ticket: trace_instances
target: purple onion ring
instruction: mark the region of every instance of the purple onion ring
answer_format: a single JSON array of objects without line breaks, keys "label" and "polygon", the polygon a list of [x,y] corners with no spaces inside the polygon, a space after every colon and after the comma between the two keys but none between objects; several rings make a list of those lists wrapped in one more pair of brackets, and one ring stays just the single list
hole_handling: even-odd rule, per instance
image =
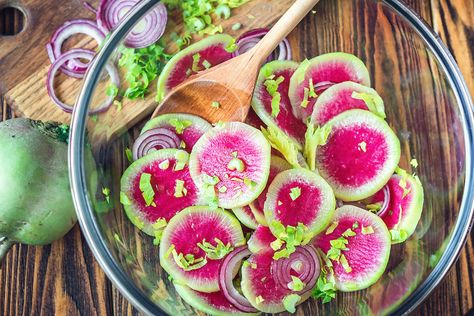
[{"label": "purple onion ring", "polygon": [[165,128],[155,128],[145,132],[138,137],[134,143],[132,152],[133,154],[133,160],[137,160],[153,151],[161,149],[174,148],[179,148],[181,140],[175,133]]}]

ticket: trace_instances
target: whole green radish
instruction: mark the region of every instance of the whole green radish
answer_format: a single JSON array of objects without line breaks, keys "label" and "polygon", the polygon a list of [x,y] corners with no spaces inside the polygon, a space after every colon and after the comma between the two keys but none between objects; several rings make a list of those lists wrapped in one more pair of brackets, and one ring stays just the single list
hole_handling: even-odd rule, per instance
[{"label": "whole green radish", "polygon": [[[28,119],[20,118],[6,121],[0,123],[0,261],[13,243],[22,243],[32,245],[45,245],[63,237],[75,224],[77,220],[70,190],[68,172],[68,147],[67,143],[69,130],[68,126],[54,123],[35,121]],[[92,160],[92,155],[88,154]]]}]

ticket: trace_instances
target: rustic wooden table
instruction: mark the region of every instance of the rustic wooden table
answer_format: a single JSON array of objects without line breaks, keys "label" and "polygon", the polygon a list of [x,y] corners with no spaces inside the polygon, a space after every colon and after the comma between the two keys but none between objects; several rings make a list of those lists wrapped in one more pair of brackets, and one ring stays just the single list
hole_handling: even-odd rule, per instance
[{"label": "rustic wooden table", "polygon": [[[110,283],[93,257],[78,227],[77,227],[63,239],[47,247],[32,247],[17,245],[13,247],[0,269],[0,315],[10,316],[19,315],[133,315],[138,313]],[[472,95],[474,95],[474,0],[408,0],[407,3],[417,11],[436,31],[448,46],[459,64]],[[474,264],[474,233],[472,233],[459,259],[446,278],[417,311],[417,315],[464,315],[472,312],[474,305],[473,289],[474,285],[471,268]],[[10,34],[21,25],[21,17],[12,10],[0,8],[0,35]],[[12,117],[12,113],[0,97],[0,119],[4,120]]]}]

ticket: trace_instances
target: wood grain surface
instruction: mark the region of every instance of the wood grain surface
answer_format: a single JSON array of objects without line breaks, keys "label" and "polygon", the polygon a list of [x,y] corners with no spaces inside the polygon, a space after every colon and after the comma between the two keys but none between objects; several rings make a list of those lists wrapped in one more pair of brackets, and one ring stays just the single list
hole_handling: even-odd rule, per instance
[{"label": "wood grain surface", "polygon": [[[137,315],[136,311],[109,282],[93,257],[77,226],[62,240],[46,247],[30,247],[22,245],[14,245],[0,269],[0,316],[22,315]],[[471,91],[474,95],[474,0],[407,0],[408,4],[414,8],[439,34],[457,60]],[[470,313],[474,306],[474,280],[472,276],[472,268],[474,264],[474,234],[472,233],[457,262],[444,280],[415,313],[415,315],[464,315]],[[21,20],[10,11],[0,13],[0,35],[19,27]],[[15,116],[6,104],[5,100],[1,99],[0,108],[0,119],[7,119]]]}]

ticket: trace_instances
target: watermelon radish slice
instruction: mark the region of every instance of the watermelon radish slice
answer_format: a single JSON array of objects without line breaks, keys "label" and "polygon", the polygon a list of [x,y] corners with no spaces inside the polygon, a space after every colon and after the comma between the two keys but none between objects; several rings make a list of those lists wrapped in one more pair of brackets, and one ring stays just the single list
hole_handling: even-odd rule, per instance
[{"label": "watermelon radish slice", "polygon": [[238,122],[220,123],[201,137],[192,150],[190,158],[190,172],[193,179],[202,192],[206,200],[204,202],[224,208],[231,209],[247,205],[256,199],[264,189],[268,179],[270,164],[270,145],[260,131],[248,125]]},{"label": "watermelon radish slice", "polygon": [[[247,259],[247,265],[244,261],[241,271],[241,288],[244,295],[255,308],[266,313],[278,313],[286,310],[284,303],[286,297],[290,295],[298,293],[300,297],[298,304],[302,303],[311,296],[311,291],[307,290],[302,293],[290,289],[289,284],[281,284],[278,278],[286,273],[302,279],[301,272],[297,271],[299,269],[314,275],[306,276],[307,279],[319,276],[319,258],[311,258],[312,262],[303,261],[298,259],[301,254],[299,250],[291,255],[289,259],[293,264],[289,264],[289,269],[283,268],[277,268],[277,261],[273,259],[273,250],[269,249],[255,253]],[[310,271],[306,269],[306,265],[311,265],[318,271]]]},{"label": "watermelon radish slice", "polygon": [[251,236],[247,243],[249,249],[252,253],[256,253],[262,250],[267,250],[271,249],[271,243],[276,240],[276,237],[274,236],[269,228],[265,226],[259,225],[255,230]]},{"label": "watermelon radish slice", "polygon": [[312,123],[321,126],[325,124],[334,117],[343,112],[352,109],[356,109],[369,110],[382,118],[385,118],[384,103],[382,99],[374,89],[349,81],[333,85],[322,93],[321,93],[316,102],[311,117]]},{"label": "watermelon radish slice", "polygon": [[[150,154],[132,163],[124,173],[121,179],[121,201],[128,217],[134,225],[149,235],[157,237],[157,233],[161,232],[166,224],[172,217],[186,207],[194,205],[198,202],[197,190],[191,178],[187,164],[189,154],[181,150],[175,149],[161,149]],[[144,193],[147,187],[152,190],[148,194]]]},{"label": "watermelon radish slice", "polygon": [[275,225],[271,225],[276,221],[287,227],[289,226],[296,227],[300,224],[306,225],[305,237],[309,239],[313,237],[324,229],[329,223],[334,214],[336,203],[333,191],[329,185],[325,180],[315,173],[304,169],[291,169],[278,174],[269,187],[264,207],[264,212],[266,220],[273,234],[278,237]]},{"label": "watermelon radish slice", "polygon": [[193,44],[182,50],[171,58],[162,71],[157,84],[157,102],[160,102],[172,89],[186,80],[186,79],[200,71],[206,70],[211,67],[222,63],[232,58],[233,48],[235,41],[231,36],[224,34],[219,34],[208,37]]},{"label": "watermelon radish slice", "polygon": [[354,291],[364,289],[375,283],[381,276],[385,270],[389,258],[391,245],[390,234],[384,222],[376,215],[363,209],[350,205],[346,205],[337,209],[330,225],[327,230],[316,237],[314,245],[320,249],[332,263],[336,289],[346,292]]},{"label": "watermelon radish slice", "polygon": [[245,121],[245,123],[259,130],[262,128],[260,127],[266,127],[266,124],[260,119],[252,108],[250,108],[246,118]]},{"label": "watermelon radish slice", "polygon": [[418,181],[412,176],[403,171],[401,174],[397,174],[392,176],[386,185],[390,191],[390,201],[387,209],[384,213],[379,215],[386,224],[392,235],[392,243],[399,243],[403,242],[411,236],[415,230],[422,214],[424,197],[423,188],[420,182]]},{"label": "watermelon radish slice", "polygon": [[[229,245],[233,248],[244,245],[246,241],[243,234],[241,226],[237,219],[225,210],[213,210],[206,206],[196,206],[186,208],[171,219],[163,232],[160,248],[160,263],[164,270],[169,273],[175,282],[186,285],[195,290],[208,293],[219,291],[218,276],[219,266],[223,258],[211,257],[209,253],[203,250],[201,246],[206,242],[211,243],[214,247],[218,247],[217,238],[224,245]],[[190,256],[199,261],[197,266],[190,263],[190,268],[185,269],[177,263],[180,261],[175,258],[182,254],[184,257]],[[205,260],[204,266],[200,263]]]},{"label": "watermelon radish slice", "polygon": [[174,286],[177,292],[184,301],[193,307],[201,311],[210,315],[219,316],[237,315],[241,316],[254,315],[258,315],[258,313],[245,313],[239,310],[230,303],[226,298],[221,291],[209,293],[199,292],[192,289],[184,285],[181,285],[174,283]]},{"label": "watermelon radish slice", "polygon": [[250,203],[250,207],[256,219],[259,224],[264,226],[268,226],[265,218],[264,211],[264,204],[267,196],[268,188],[275,177],[281,172],[292,168],[290,164],[285,160],[279,157],[272,155],[271,158],[271,162],[269,176],[266,187],[256,200]]},{"label": "watermelon radish slice", "polygon": [[157,128],[164,128],[171,131],[177,135],[181,142],[180,147],[190,153],[195,144],[203,134],[212,128],[211,124],[199,117],[194,115],[181,113],[175,113],[173,114],[164,114],[152,119],[146,123],[141,132],[142,134],[149,130]]},{"label": "watermelon radish slice", "polygon": [[362,61],[353,55],[341,52],[335,52],[318,56],[310,60],[303,61],[294,74],[291,79],[289,90],[289,97],[293,108],[293,112],[295,116],[305,122],[306,118],[312,114],[314,105],[316,101],[317,96],[334,84],[349,81],[361,84],[366,86],[370,86],[370,76],[366,67]]},{"label": "watermelon radish slice", "polygon": [[256,229],[258,225],[258,222],[257,222],[253,213],[249,205],[239,208],[235,208],[232,210],[234,214],[241,223],[248,228],[252,229]]},{"label": "watermelon radish slice", "polygon": [[316,156],[316,163],[320,174],[332,187],[336,197],[344,201],[356,201],[364,199],[374,194],[386,184],[396,168],[400,158],[400,142],[396,135],[385,121],[369,111],[354,109],[339,114],[326,124],[332,126],[326,144],[318,148]]},{"label": "watermelon radish slice", "polygon": [[[252,106],[256,113],[267,126],[273,126],[284,132],[296,144],[301,148],[304,141],[304,137],[306,129],[306,125],[300,120],[293,115],[291,103],[288,96],[288,91],[291,78],[298,66],[297,62],[289,61],[273,61],[263,66],[260,71],[256,85],[252,101]],[[272,107],[272,100],[274,102]]]}]

